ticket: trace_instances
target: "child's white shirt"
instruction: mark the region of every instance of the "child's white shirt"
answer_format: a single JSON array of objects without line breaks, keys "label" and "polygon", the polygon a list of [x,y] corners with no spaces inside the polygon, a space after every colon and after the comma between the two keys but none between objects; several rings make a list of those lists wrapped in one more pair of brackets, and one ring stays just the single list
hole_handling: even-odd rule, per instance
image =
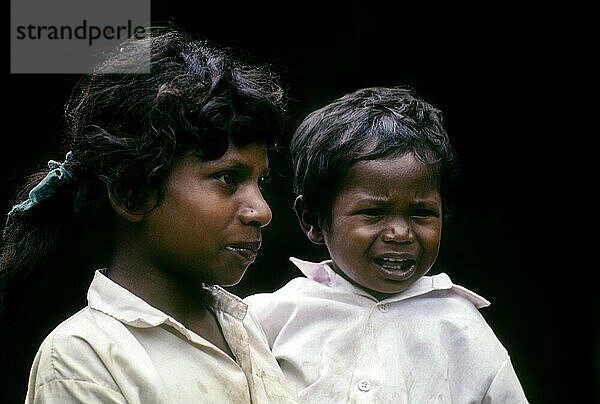
[{"label": "child's white shirt", "polygon": [[300,402],[312,403],[526,403],[527,399],[516,375],[507,352],[477,309],[489,305],[488,301],[463,287],[453,284],[446,274],[422,277],[405,291],[380,301],[335,273],[329,266],[330,262],[313,263],[291,258],[292,262],[308,277],[294,279],[274,293],[249,296],[245,300],[258,316],[267,335],[268,342],[284,373],[298,388]]},{"label": "child's white shirt", "polygon": [[212,308],[222,329],[224,336],[236,359],[230,357],[215,346],[174,319],[118,285],[97,270],[88,292],[88,306],[60,324],[43,342],[37,354],[31,371],[26,403],[117,403],[144,404],[175,403],[282,403],[297,402],[293,386],[285,380],[267,345],[264,333],[241,299],[216,286],[206,287],[212,297]]}]

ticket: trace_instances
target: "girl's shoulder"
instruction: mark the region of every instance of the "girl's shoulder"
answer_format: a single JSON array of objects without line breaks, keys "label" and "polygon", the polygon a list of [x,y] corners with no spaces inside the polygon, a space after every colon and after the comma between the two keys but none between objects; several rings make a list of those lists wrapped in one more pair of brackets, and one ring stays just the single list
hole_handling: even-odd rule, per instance
[{"label": "girl's shoulder", "polygon": [[125,327],[115,319],[105,314],[86,307],[65,320],[55,327],[45,338],[38,349],[31,371],[30,389],[34,385],[36,389],[53,382],[103,380],[110,384],[110,375],[104,362],[107,355],[115,345],[114,341],[115,337],[109,335],[115,327]]},{"label": "girl's shoulder", "polygon": [[38,350],[37,356],[43,357],[42,363],[59,363],[67,361],[71,358],[78,358],[98,356],[98,349],[107,350],[115,343],[115,337],[120,334],[116,329],[126,328],[123,324],[114,318],[87,307],[69,317],[58,325],[45,337]]}]

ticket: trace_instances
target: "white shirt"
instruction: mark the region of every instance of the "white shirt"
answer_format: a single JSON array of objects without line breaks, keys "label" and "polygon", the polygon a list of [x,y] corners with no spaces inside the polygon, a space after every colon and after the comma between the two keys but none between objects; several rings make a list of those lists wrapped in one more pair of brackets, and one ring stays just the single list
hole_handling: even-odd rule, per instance
[{"label": "white shirt", "polygon": [[247,307],[239,298],[216,286],[207,287],[213,298],[212,307],[235,360],[206,340],[188,329],[176,320],[155,308],[97,271],[88,292],[88,306],[57,326],[42,343],[32,366],[26,403],[132,403],[147,404],[170,403],[282,403],[297,402],[293,386],[286,381],[268,347],[264,333],[253,315],[246,315]]},{"label": "white shirt", "polygon": [[422,277],[405,291],[380,301],[335,273],[329,266],[330,261],[312,263],[290,258],[308,278],[296,278],[274,293],[249,296],[245,300],[260,319],[271,347],[284,373],[298,387],[300,402],[312,403],[527,403],[526,397],[511,364],[509,356],[477,309],[489,305],[485,299],[458,285],[454,285],[446,274]]}]

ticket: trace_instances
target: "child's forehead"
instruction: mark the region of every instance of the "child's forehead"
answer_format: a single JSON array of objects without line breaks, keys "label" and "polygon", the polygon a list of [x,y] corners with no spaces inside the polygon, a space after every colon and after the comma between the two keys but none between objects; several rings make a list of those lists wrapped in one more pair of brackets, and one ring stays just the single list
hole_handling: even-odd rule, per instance
[{"label": "child's forehead", "polygon": [[395,177],[395,174],[402,173],[406,175],[421,176],[426,176],[434,178],[438,176],[440,167],[439,162],[431,159],[429,161],[413,152],[407,152],[399,154],[373,159],[366,159],[360,160],[351,165],[346,173],[345,177],[360,176],[360,174],[366,174],[371,173],[383,176]]},{"label": "child's forehead", "polygon": [[375,191],[379,188],[387,189],[389,188],[393,189],[397,187],[415,187],[439,188],[439,164],[435,163],[428,163],[424,162],[412,153],[405,153],[400,155],[371,160],[361,160],[352,165],[341,180],[341,190],[348,187],[367,190],[371,192]]}]

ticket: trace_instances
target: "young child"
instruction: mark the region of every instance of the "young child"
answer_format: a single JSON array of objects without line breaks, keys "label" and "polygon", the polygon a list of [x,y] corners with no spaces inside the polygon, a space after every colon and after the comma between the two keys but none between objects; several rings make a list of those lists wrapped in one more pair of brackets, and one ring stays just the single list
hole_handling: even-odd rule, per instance
[{"label": "young child", "polygon": [[[63,163],[51,161],[48,169],[38,174],[9,214],[4,234],[0,271],[5,289],[27,275],[47,270],[58,253],[79,247],[76,241],[104,229],[106,245],[95,247],[109,250],[106,268],[96,271],[87,295],[89,305],[56,327],[41,344],[31,369],[26,403],[267,403],[296,402],[294,387],[286,381],[270,351],[263,330],[242,301],[219,286],[236,284],[256,257],[261,244],[261,229],[271,221],[271,212],[258,187],[268,168],[268,153],[282,132],[284,96],[272,73],[264,67],[243,63],[226,50],[173,29],[154,28],[147,38],[127,41],[93,75],[85,76],[67,104],[68,152]],[[149,62],[150,73],[142,73]]]},{"label": "young child", "polygon": [[455,155],[444,128],[440,112],[406,88],[365,88],[344,96],[308,115],[295,132],[291,147],[294,172],[295,210],[302,229],[312,243],[325,245],[332,260],[316,263],[290,258],[307,278],[296,278],[274,293],[249,296],[245,300],[260,319],[272,349],[285,375],[297,386],[301,402],[318,403],[368,402],[373,403],[462,403],[481,402],[518,403],[527,402],[508,355],[477,309],[489,305],[485,299],[451,281],[445,273],[425,277],[435,262],[439,251],[445,195],[456,168]]}]

